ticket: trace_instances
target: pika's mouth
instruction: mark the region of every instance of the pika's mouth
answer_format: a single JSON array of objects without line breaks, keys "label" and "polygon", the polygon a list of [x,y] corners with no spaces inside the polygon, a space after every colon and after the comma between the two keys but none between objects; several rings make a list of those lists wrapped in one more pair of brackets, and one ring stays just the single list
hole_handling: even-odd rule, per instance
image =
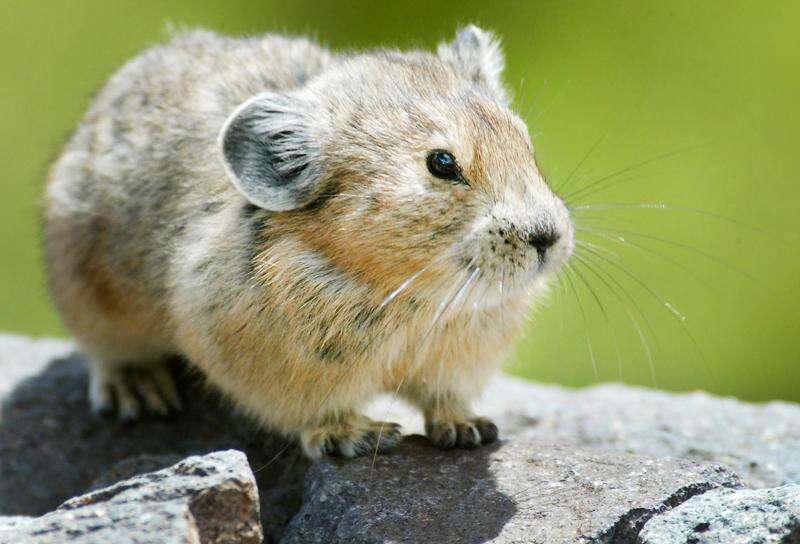
[{"label": "pika's mouth", "polygon": [[[478,269],[481,279],[506,281],[512,284],[519,283],[524,284],[541,276],[549,276],[558,271],[568,260],[574,248],[573,231],[571,226],[561,234],[557,234],[552,230],[528,233],[515,239],[509,237],[500,229],[501,242],[491,239],[485,240],[480,237],[475,237],[468,246],[472,246],[468,252],[458,258],[459,269],[469,274]],[[487,234],[491,236],[495,233],[490,230]]]}]

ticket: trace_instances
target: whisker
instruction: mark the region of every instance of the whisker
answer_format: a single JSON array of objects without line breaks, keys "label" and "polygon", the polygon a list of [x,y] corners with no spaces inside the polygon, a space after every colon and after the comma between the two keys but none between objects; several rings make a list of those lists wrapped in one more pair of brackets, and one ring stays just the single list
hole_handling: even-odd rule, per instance
[{"label": "whisker", "polygon": [[393,392],[384,420],[381,424],[376,442],[376,447],[373,456],[370,472],[371,473],[374,467],[376,461],[381,438],[389,412],[396,401],[397,397],[409,374],[416,372],[419,362],[422,358],[423,349],[427,347],[427,343],[442,316],[452,303],[458,294],[461,293],[470,280],[475,277],[477,269],[467,279],[462,282],[451,296],[440,303],[430,325],[417,348],[415,356],[415,360],[412,361],[411,368],[402,376]]},{"label": "whisker", "polygon": [[595,251],[596,256],[620,271],[632,280],[663,306],[676,321],[690,340],[705,364],[706,360],[705,356],[699,344],[686,325],[686,317],[676,308],[636,276],[614,261]]},{"label": "whisker", "polygon": [[569,184],[573,177],[590,157],[593,153],[602,143],[608,135],[608,131],[607,131],[599,138],[595,142],[584,155],[569,174],[563,183],[559,184],[558,188],[553,191],[559,194],[563,192]]},{"label": "whisker", "polygon": [[[456,296],[449,305],[450,308],[455,308],[459,301],[466,300],[465,293],[469,290],[471,295],[472,288],[475,284],[476,279],[480,273],[480,267],[476,267],[464,283],[457,293]],[[439,358],[437,373],[436,393],[437,405],[438,405],[441,394],[441,387],[444,364],[443,362],[443,358]]]},{"label": "whisker", "polygon": [[287,442],[271,459],[259,467],[252,471],[256,474],[265,469],[269,467],[273,463],[277,460],[292,446],[292,442]]},{"label": "whisker", "polygon": [[372,195],[364,194],[358,194],[336,193],[322,193],[316,196],[319,197],[334,198],[338,197],[357,198],[363,198],[365,199],[372,198]]},{"label": "whisker", "polygon": [[[704,287],[717,294],[721,294],[718,289],[690,268],[679,261],[664,253],[637,243],[620,236],[615,236],[611,235],[591,229],[585,229],[584,233],[606,239],[624,246],[628,246],[636,250],[640,253],[649,261],[648,253],[658,257],[680,269]],[[597,249],[607,249],[590,243],[582,242],[588,246]]]},{"label": "whisker", "polygon": [[456,296],[450,304],[449,306],[453,308],[461,301],[465,298],[464,296],[467,290],[467,288],[474,284],[475,279],[480,273],[480,267],[476,267],[464,283],[457,293]]},{"label": "whisker", "polygon": [[595,249],[595,250],[604,251],[611,256],[618,259],[620,258],[619,254],[605,247],[589,242],[585,240],[579,240],[578,239],[574,240],[576,247],[587,247]]},{"label": "whisker", "polygon": [[434,263],[430,263],[419,270],[407,279],[397,288],[388,295],[381,303],[378,308],[378,310],[382,310],[387,305],[391,302],[400,294],[404,291],[423,273]]},{"label": "whisker", "polygon": [[588,320],[577,289],[570,273],[573,269],[569,263],[566,263],[565,276],[571,287],[575,297],[584,325],[584,329],[585,337],[595,378],[598,379],[599,377],[598,369],[593,347],[588,330]]},{"label": "whisker", "polygon": [[[660,172],[652,172],[644,171],[642,172],[637,172],[631,175],[620,177],[623,174],[615,174],[613,183],[608,184],[608,187],[621,185],[628,182],[645,180],[660,175]],[[569,201],[565,199],[565,202],[569,202],[568,206],[572,209],[576,202],[600,192],[603,189],[598,189],[592,191],[576,200],[572,200],[572,196],[568,197]],[[579,189],[575,189],[575,193],[577,193]]]},{"label": "whisker", "polygon": [[[648,362],[652,381],[655,388],[657,384],[654,362],[650,347],[639,323],[633,315],[629,308],[625,300],[613,286],[602,276],[600,272],[609,275],[601,265],[594,263],[595,267],[601,271],[599,272],[593,267],[589,267],[588,264],[584,264],[607,288],[620,302],[622,307],[633,326],[645,351]],[[621,359],[618,362],[618,372],[621,380],[622,374],[622,364]],[[588,263],[587,259],[575,252],[575,259],[582,260]],[[618,284],[619,288],[627,295],[627,291]],[[644,316],[637,304],[637,311]]]},{"label": "whisker", "polygon": [[[702,148],[707,147],[706,143],[681,148],[654,156],[608,174],[572,192],[568,195],[565,195],[564,199],[573,202],[580,200],[590,195],[609,188],[617,184],[620,181],[612,179],[620,175],[637,169],[652,163]],[[609,183],[604,183],[608,181],[612,181]]]},{"label": "whisker", "polygon": [[567,294],[565,282],[563,280],[563,274],[560,270],[557,278],[560,288],[560,292],[562,299],[562,303],[560,306],[560,324],[559,331],[562,336],[564,331],[565,317],[565,307],[567,300]]},{"label": "whisker", "polygon": [[559,342],[557,342],[556,347],[558,351],[559,357],[563,355],[562,342],[564,336],[565,320],[566,307],[568,299],[565,282],[564,283],[563,276],[565,273],[564,269],[558,271],[556,276],[559,286],[559,296],[560,300],[559,309]]},{"label": "whisker", "polygon": [[[607,328],[611,334],[614,342],[618,365],[621,375],[622,362],[618,338],[615,330],[612,324],[610,317],[595,290],[576,266],[573,270],[586,287],[593,297],[605,320]],[[593,271],[592,268],[585,259],[576,254],[575,256],[579,264],[580,264],[588,270]]]},{"label": "whisker", "polygon": [[[743,276],[755,285],[762,289],[773,297],[779,299],[778,295],[761,282],[754,276],[745,270],[715,255],[711,254],[693,246],[672,240],[651,235],[626,230],[598,228],[593,229],[594,232],[605,232],[611,234],[627,236],[633,236],[658,242],[676,247],[703,257]],[[583,230],[587,232],[592,232],[584,229],[575,229],[578,230]]]},{"label": "whisker", "polygon": [[[608,280],[614,284],[625,297],[641,318],[644,323],[654,342],[658,351],[661,352],[662,350],[656,333],[645,313],[637,301],[628,291],[625,286],[610,273],[605,270],[599,263],[594,263],[596,268],[600,270],[606,275]],[[589,254],[599,258],[599,255],[595,255],[596,252],[589,249],[585,249]]]},{"label": "whisker", "polygon": [[630,225],[635,225],[639,224],[631,219],[612,216],[598,216],[573,213],[572,215],[574,223],[579,226],[584,226],[584,222],[589,221],[611,222],[616,223],[620,223]]},{"label": "whisker", "polygon": [[578,216],[584,210],[593,211],[616,210],[654,210],[661,211],[680,212],[694,214],[714,219],[732,224],[758,234],[766,238],[772,239],[790,248],[796,248],[796,246],[784,240],[774,233],[762,228],[754,226],[740,220],[717,213],[691,207],[661,202],[628,203],[622,202],[613,202],[611,203],[595,203],[584,205],[574,206],[569,209]]},{"label": "whisker", "polygon": [[544,114],[548,112],[562,95],[564,91],[564,88],[560,88],[555,94],[548,105],[538,112],[531,118],[529,118],[530,114],[532,110],[536,103],[532,101],[527,113],[523,118],[528,126],[534,125]]}]

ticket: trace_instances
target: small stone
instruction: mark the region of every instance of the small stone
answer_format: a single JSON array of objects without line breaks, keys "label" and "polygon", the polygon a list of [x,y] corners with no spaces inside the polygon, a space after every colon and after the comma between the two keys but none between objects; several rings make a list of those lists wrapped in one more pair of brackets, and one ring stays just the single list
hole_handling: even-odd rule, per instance
[{"label": "small stone", "polygon": [[696,544],[751,544],[800,544],[800,485],[788,485],[772,489],[746,490],[716,489],[692,498],[673,509],[648,521],[639,537],[638,544],[669,544],[689,542]]},{"label": "small stone", "polygon": [[262,540],[256,484],[244,454],[236,451],[225,451],[185,459],[172,467],[160,471],[144,474],[69,500],[54,511],[37,518],[29,518],[5,524],[0,517],[0,544],[15,544],[34,541],[43,544],[69,542],[85,544],[112,542],[121,544],[145,542],[154,544],[180,542],[208,544],[259,544]]},{"label": "small stone", "polygon": [[93,416],[86,397],[87,377],[84,362],[72,343],[58,340],[36,340],[0,333],[0,516],[40,516],[52,511],[68,499],[143,473],[161,469],[189,456],[230,449],[244,451],[252,464],[260,490],[262,521],[268,542],[276,542],[291,517],[299,507],[304,473],[309,464],[295,447],[284,440],[261,430],[248,419],[236,413],[201,381],[184,372],[179,362],[174,367],[184,401],[184,410],[165,419],[144,419],[132,425],[123,425],[114,420]]}]

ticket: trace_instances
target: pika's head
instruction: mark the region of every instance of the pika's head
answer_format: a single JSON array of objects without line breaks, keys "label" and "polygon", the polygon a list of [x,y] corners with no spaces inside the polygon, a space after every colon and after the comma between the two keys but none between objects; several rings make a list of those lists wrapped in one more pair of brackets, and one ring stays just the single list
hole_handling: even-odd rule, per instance
[{"label": "pika's head", "polygon": [[508,96],[502,82],[503,56],[497,41],[489,33],[472,26],[460,30],[453,42],[440,44],[437,53],[382,51],[338,58],[325,71],[302,87],[288,92],[266,92],[242,104],[229,118],[218,139],[231,181],[252,204],[274,212],[272,222],[322,254],[340,268],[390,293],[414,276],[424,276],[414,286],[440,295],[470,277],[483,286],[497,285],[500,293],[540,284],[566,261],[573,249],[573,227],[565,204],[552,192],[537,168],[526,124],[508,107]]}]

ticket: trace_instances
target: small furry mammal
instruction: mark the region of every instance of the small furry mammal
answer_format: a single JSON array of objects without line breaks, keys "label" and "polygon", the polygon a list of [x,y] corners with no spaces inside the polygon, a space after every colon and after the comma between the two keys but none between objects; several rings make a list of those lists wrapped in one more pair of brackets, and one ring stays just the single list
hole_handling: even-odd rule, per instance
[{"label": "small furry mammal", "polygon": [[472,447],[497,439],[497,426],[473,413],[470,406],[510,346],[528,308],[573,250],[573,229],[568,211],[537,170],[526,125],[508,106],[508,95],[501,80],[503,57],[496,40],[487,32],[469,25],[436,52],[380,50],[361,54],[335,54],[305,39],[275,36],[235,39],[204,31],[184,34],[135,58],[113,76],[95,100],[48,176],[44,214],[45,251],[51,289],[62,317],[91,362],[90,401],[97,412],[115,409],[125,420],[180,407],[178,397],[162,362],[166,355],[181,353],[236,404],[268,427],[297,438],[312,459],[327,453],[354,456],[392,447],[401,438],[398,425],[373,421],[360,414],[358,409],[379,392],[396,392],[423,411],[429,440],[441,447]]}]

